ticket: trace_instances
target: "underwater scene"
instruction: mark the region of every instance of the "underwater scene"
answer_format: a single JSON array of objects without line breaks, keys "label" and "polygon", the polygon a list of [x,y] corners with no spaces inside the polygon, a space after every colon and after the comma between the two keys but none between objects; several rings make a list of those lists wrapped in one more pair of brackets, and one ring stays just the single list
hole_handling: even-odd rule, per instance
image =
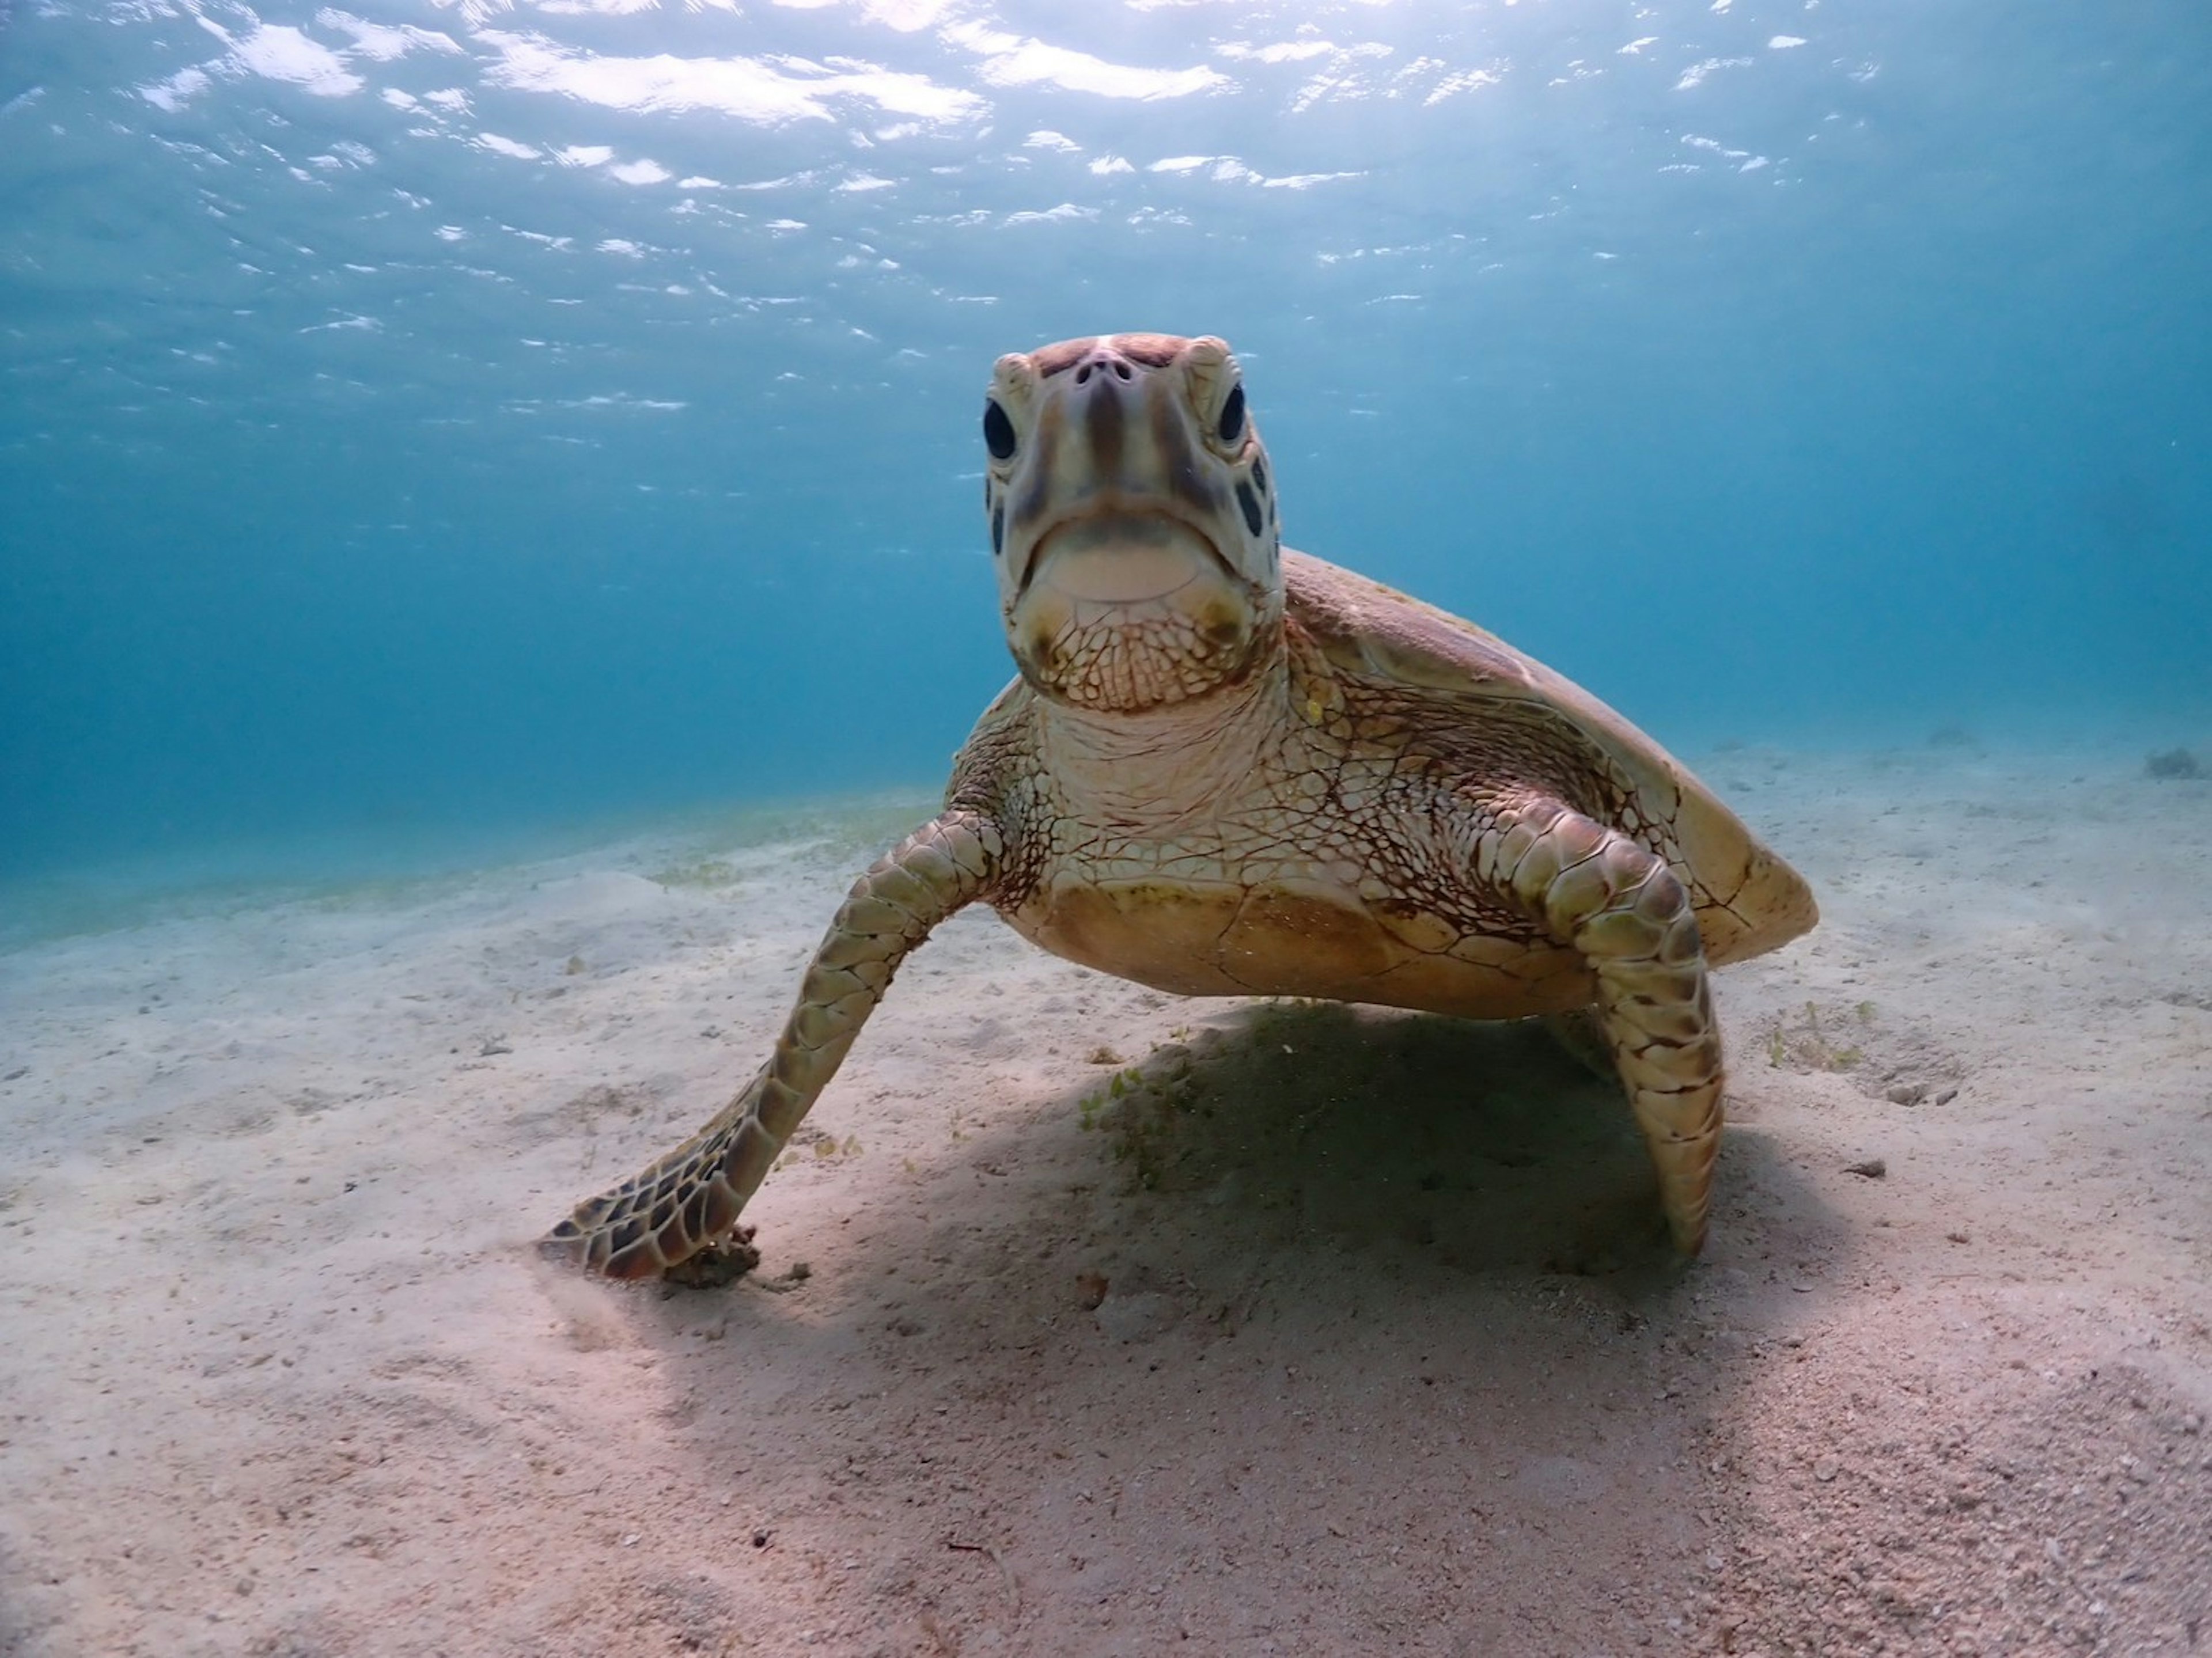
[{"label": "underwater scene", "polygon": [[2212,1634],[2212,24],[2199,0],[0,0],[0,1224],[16,1267],[0,1288],[0,1655],[1421,1654],[2187,1652]]}]

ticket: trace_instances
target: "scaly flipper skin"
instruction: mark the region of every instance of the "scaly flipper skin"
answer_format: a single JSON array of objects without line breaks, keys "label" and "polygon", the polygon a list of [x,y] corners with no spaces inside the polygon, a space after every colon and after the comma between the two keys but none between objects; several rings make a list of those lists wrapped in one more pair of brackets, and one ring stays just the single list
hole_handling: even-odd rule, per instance
[{"label": "scaly flipper skin", "polygon": [[1597,1017],[1657,1174],[1662,1201],[1674,1243],[1685,1256],[1698,1253],[1705,1237],[1712,1172],[1722,1127],[1723,1054],[1711,1005],[1701,937],[1687,891],[1663,861],[1618,832],[1553,801],[1538,801],[1500,815],[1477,842],[1478,877],[1504,884],[1560,943],[1571,945],[1589,961],[1595,980]]},{"label": "scaly flipper skin", "polygon": [[798,999],[769,1059],[750,1084],[691,1139],[612,1190],[582,1204],[543,1240],[544,1252],[617,1278],[645,1278],[678,1265],[726,1236],[824,1086],[830,1082],[900,965],[937,926],[988,890],[1003,849],[996,827],[975,813],[953,810],[916,832],[868,870],[852,888],[807,969]]}]

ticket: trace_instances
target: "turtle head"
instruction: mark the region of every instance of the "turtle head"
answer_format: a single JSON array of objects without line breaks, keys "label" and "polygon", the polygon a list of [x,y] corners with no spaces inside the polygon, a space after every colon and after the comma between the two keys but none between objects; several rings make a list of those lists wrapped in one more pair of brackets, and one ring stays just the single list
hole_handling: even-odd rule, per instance
[{"label": "turtle head", "polygon": [[985,406],[986,495],[1006,637],[1024,678],[1043,695],[1073,707],[1115,713],[1143,712],[1203,695],[1246,679],[1279,648],[1284,604],[1279,534],[1271,476],[1235,359],[1219,338],[1126,334],[1072,341],[999,359]]}]

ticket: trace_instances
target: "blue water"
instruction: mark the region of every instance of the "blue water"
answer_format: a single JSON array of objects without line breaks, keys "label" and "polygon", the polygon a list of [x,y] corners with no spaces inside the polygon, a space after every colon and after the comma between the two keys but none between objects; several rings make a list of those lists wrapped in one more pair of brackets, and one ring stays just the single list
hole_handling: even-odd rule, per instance
[{"label": "blue water", "polygon": [[1290,540],[1468,614],[1588,684],[1669,743],[1917,744],[1936,726],[2141,750],[2212,736],[2212,15],[2202,0],[1678,0],[1310,5],[860,0],[240,5],[234,0],[16,0],[0,24],[0,874],[36,878],[134,859],[341,859],[373,846],[434,847],[690,806],[931,780],[1006,672],[978,507],[980,392],[999,352],[1117,328],[1223,333],[1240,352],[1279,478]]}]

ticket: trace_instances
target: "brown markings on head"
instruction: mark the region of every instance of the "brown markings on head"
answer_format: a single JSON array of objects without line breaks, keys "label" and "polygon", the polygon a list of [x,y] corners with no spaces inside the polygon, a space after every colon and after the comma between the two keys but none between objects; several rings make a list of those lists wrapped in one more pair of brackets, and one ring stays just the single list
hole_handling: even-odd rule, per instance
[{"label": "brown markings on head", "polygon": [[1072,367],[1087,355],[1097,343],[1095,339],[1087,337],[1066,341],[1042,348],[1029,355],[1030,365],[1041,379],[1049,379]]},{"label": "brown markings on head", "polygon": [[1161,387],[1147,400],[1150,426],[1169,490],[1185,505],[1208,517],[1219,513],[1222,495],[1200,466],[1189,440],[1189,428],[1173,398]]},{"label": "brown markings on head", "polygon": [[1189,344],[1186,337],[1152,333],[1130,333],[1074,339],[1046,346],[1029,355],[1030,365],[1041,379],[1049,379],[1074,367],[1102,343],[1148,369],[1163,367],[1176,361]]},{"label": "brown markings on head", "polygon": [[[1012,519],[1024,525],[1034,525],[1047,508],[1053,481],[1049,466],[1031,465],[1025,488],[1012,506]],[[1051,455],[1059,442],[1061,410],[1058,403],[1047,399],[1038,411],[1036,429],[1031,439],[1032,448],[1037,454]]]},{"label": "brown markings on head", "polygon": [[1228,649],[1243,641],[1247,630],[1247,615],[1219,600],[1206,606],[1194,620],[1199,635],[1217,649]]},{"label": "brown markings on head", "polygon": [[1153,368],[1164,367],[1177,360],[1190,343],[1187,337],[1151,333],[1119,334],[1112,337],[1110,343],[1123,355],[1144,367]]},{"label": "brown markings on head", "polygon": [[1112,375],[1100,374],[1085,388],[1079,388],[1071,395],[1085,398],[1084,416],[1086,439],[1098,474],[1107,477],[1118,477],[1121,473],[1126,435],[1126,412],[1122,404],[1119,382]]}]

